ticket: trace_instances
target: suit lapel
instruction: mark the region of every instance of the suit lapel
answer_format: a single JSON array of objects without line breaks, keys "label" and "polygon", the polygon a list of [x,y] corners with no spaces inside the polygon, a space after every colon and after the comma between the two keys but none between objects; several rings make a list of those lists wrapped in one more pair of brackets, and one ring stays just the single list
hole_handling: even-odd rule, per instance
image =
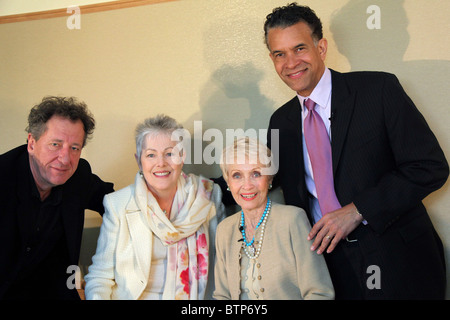
[{"label": "suit lapel", "polygon": [[27,241],[31,231],[33,219],[32,210],[30,200],[30,195],[32,188],[31,184],[33,180],[31,171],[29,165],[28,154],[26,151],[18,160],[19,166],[18,164],[17,176],[13,176],[13,181],[17,181],[16,182],[17,189],[15,190],[16,194],[12,194],[14,195],[17,202],[17,208],[11,205],[11,210],[15,210],[17,213],[17,220],[19,233],[23,243],[27,243]]},{"label": "suit lapel", "polygon": [[301,107],[300,102],[297,96],[294,96],[296,97],[289,102],[290,106],[290,109],[287,118],[289,120],[291,128],[296,133],[295,136],[297,140],[295,145],[296,145],[300,146],[300,150],[302,155],[302,128]]},{"label": "suit lapel", "polygon": [[[298,156],[298,160],[299,169],[298,167],[299,172],[304,172],[303,142],[302,125],[301,106],[300,101],[296,95],[295,98],[290,101],[290,109],[288,114],[289,128],[290,131],[294,132],[295,138],[295,142],[293,145],[297,148],[295,151],[296,157]],[[300,188],[304,186],[298,185],[297,188]],[[285,149],[281,151],[286,151]]]},{"label": "suit lapel", "polygon": [[332,78],[332,87],[331,110],[332,117],[331,124],[332,149],[333,171],[335,175],[339,164],[340,157],[348,131],[350,121],[353,113],[355,101],[355,93],[350,91],[342,74],[331,70]]},{"label": "suit lapel", "polygon": [[[289,146],[287,147],[282,143],[280,141],[280,145],[284,146],[283,150],[280,150],[280,152],[286,152],[287,150],[294,151],[295,158],[294,163],[299,167],[297,168],[299,175],[303,177],[305,173],[304,164],[303,144],[302,123],[302,107],[298,98],[296,95],[289,103],[290,108],[287,117],[287,128],[283,129],[288,129],[289,133],[294,133],[295,139],[292,144],[289,141]],[[309,213],[309,203],[307,190],[305,182],[305,179],[298,179],[298,183],[292,187],[296,187],[304,207]],[[293,150],[290,148],[294,148]]]},{"label": "suit lapel", "polygon": [[137,205],[133,197],[127,206],[126,211],[126,218],[132,244],[138,263],[139,267],[146,279],[147,279],[149,274],[152,249],[152,233],[149,228],[147,221],[146,212],[142,211]]}]

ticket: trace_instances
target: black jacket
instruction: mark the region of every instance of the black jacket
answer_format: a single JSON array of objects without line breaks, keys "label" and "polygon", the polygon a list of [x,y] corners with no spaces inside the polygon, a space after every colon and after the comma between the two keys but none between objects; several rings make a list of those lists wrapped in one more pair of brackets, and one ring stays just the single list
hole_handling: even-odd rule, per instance
[{"label": "black jacket", "polygon": [[[103,182],[99,177],[92,173],[89,163],[85,159],[80,159],[78,167],[72,177],[62,186],[61,219],[65,236],[65,242],[61,246],[59,262],[64,261],[57,266],[50,261],[44,262],[45,268],[40,268],[40,274],[35,275],[42,283],[41,288],[33,288],[31,292],[25,292],[24,296],[29,297],[35,294],[35,298],[79,298],[75,290],[68,290],[65,284],[67,280],[73,273],[67,273],[67,267],[78,264],[84,221],[85,209],[90,209],[103,214],[104,210],[102,202],[104,195],[113,191],[113,184]],[[0,156],[0,278],[0,299],[8,299],[7,292],[10,287],[16,280],[27,249],[26,244],[31,222],[29,204],[31,185],[34,181],[31,177],[31,172],[28,158],[27,145],[22,145]]]},{"label": "black jacket", "polygon": [[[358,255],[362,255],[364,263],[356,272],[361,275],[361,286],[365,286],[367,266],[378,265],[381,271],[382,290],[368,290],[367,295],[379,298],[444,298],[445,288],[445,265],[442,244],[433,227],[422,201],[427,195],[441,187],[448,178],[449,168],[443,152],[425,120],[407,95],[394,75],[378,72],[363,72],[339,73],[332,70],[331,127],[333,170],[336,194],[342,206],[353,202],[368,222],[367,226],[361,225],[348,237],[358,239]],[[275,182],[282,188],[286,204],[302,207],[309,213],[309,196],[306,188],[303,156],[301,108],[299,101],[296,97],[274,112],[270,120],[268,138],[268,146],[275,150],[274,143],[278,143],[279,153],[274,156],[280,163]],[[279,129],[279,141],[271,141],[270,129]],[[346,249],[350,262],[356,254]],[[344,248],[345,241],[341,241]]]}]

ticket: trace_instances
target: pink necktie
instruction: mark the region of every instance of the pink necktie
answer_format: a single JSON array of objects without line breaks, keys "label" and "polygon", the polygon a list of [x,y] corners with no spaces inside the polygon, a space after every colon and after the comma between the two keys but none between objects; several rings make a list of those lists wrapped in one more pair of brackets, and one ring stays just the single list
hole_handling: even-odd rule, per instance
[{"label": "pink necktie", "polygon": [[341,207],[335,193],[333,180],[331,146],[330,141],[325,125],[319,114],[314,110],[316,103],[310,99],[305,99],[305,106],[309,111],[307,116],[304,121],[304,134],[308,152],[311,161],[314,179],[320,208],[323,216],[327,213],[335,210]]}]

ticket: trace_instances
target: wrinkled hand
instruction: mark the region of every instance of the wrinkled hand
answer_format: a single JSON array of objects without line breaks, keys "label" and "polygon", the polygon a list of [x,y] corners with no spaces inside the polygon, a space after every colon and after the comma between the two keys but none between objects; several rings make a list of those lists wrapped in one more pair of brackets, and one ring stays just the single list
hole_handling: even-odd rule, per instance
[{"label": "wrinkled hand", "polygon": [[311,251],[315,251],[317,248],[317,254],[321,254],[326,250],[327,253],[331,253],[339,242],[340,240],[344,239],[363,221],[363,217],[357,213],[357,209],[353,203],[352,203],[337,210],[330,212],[322,217],[317,223],[315,223],[309,234],[307,239],[310,240],[314,239],[313,243],[311,247]]}]

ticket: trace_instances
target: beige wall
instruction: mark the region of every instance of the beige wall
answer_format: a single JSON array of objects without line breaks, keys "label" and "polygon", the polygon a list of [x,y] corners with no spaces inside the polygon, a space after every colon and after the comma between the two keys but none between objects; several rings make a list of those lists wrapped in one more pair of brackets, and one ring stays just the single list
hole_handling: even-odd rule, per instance
[{"label": "beige wall", "polygon": [[0,16],[14,15],[19,14],[34,12],[40,12],[64,8],[67,8],[73,5],[81,6],[102,3],[107,2],[118,1],[116,0],[54,0],[41,0],[37,1],[33,0],[17,0],[15,1],[0,1]]},{"label": "beige wall", "polygon": [[[0,25],[0,154],[26,141],[26,118],[31,107],[46,95],[74,95],[85,101],[97,119],[97,130],[82,154],[103,179],[114,182],[117,190],[132,182],[137,169],[134,159],[133,131],[137,123],[146,117],[164,112],[182,122],[187,129],[193,129],[193,120],[203,120],[203,129],[248,128],[266,129],[271,113],[294,95],[276,75],[263,42],[262,26],[266,15],[275,7],[287,4],[286,0],[182,0],[146,6],[81,15],[81,30],[69,30],[66,26],[67,17]],[[362,70],[385,70],[396,74],[436,134],[446,155],[450,159],[449,100],[450,45],[448,41],[450,2],[433,0],[378,1],[324,0],[301,2],[311,6],[322,19],[325,36],[329,41],[327,66],[339,71]],[[448,184],[425,200],[433,221],[445,244],[447,260],[450,256],[450,219],[447,214],[450,205]],[[97,235],[91,231],[102,222],[95,213],[88,213],[84,247],[89,253],[95,245]],[[381,30],[369,30],[365,23],[371,15],[365,12],[369,5],[378,5],[381,10]],[[186,166],[186,170],[211,176],[220,174],[218,166]]]}]

